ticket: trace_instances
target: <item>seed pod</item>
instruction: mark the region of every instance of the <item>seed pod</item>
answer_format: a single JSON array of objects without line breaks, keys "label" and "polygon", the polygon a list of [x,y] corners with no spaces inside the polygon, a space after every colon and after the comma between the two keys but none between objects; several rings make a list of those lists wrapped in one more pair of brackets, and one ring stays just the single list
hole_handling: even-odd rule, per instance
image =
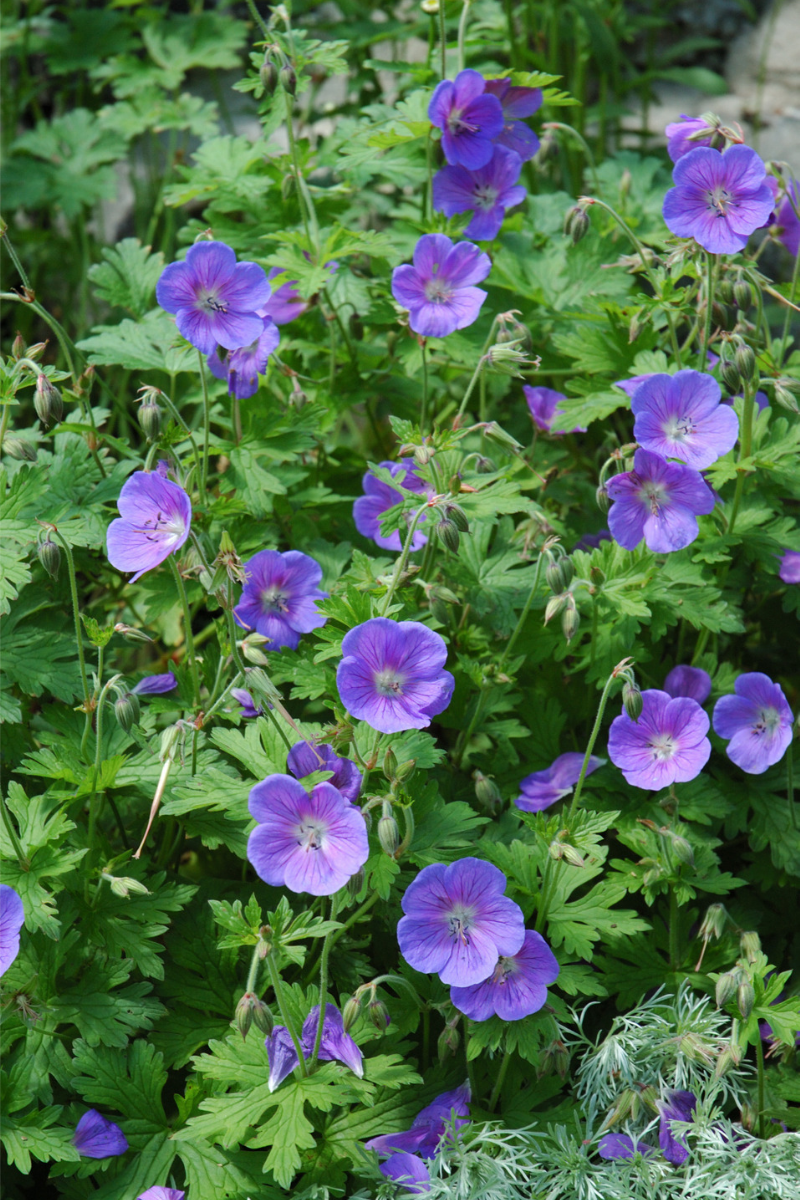
[{"label": "seed pod", "polygon": [[753,985],[749,978],[745,977],[739,985],[737,991],[737,1003],[742,1019],[747,1020],[753,1009],[755,1001],[755,993]]},{"label": "seed pod", "polygon": [[129,692],[117,699],[114,706],[117,722],[125,732],[129,732],[134,725],[139,723],[140,717],[140,707],[138,697],[135,693]]},{"label": "seed pod", "polygon": [[245,1041],[253,1020],[253,1009],[252,1004],[253,996],[249,993],[245,993],[236,1006],[234,1019],[238,1029]]},{"label": "seed pod", "polygon": [[459,550],[460,540],[458,529],[451,519],[444,518],[437,523],[436,528],[439,537],[445,547],[455,553]]},{"label": "seed pod", "polygon": [[746,931],[741,934],[740,939],[740,952],[750,966],[756,962],[762,951],[759,935],[754,931]]},{"label": "seed pod", "polygon": [[568,644],[578,632],[580,625],[580,617],[573,599],[562,614],[562,629]]},{"label": "seed pod", "polygon": [[361,1014],[361,1002],[359,997],[352,995],[346,1002],[342,1011],[343,1028],[346,1033],[356,1024]]},{"label": "seed pod", "polygon": [[376,998],[368,1004],[368,1016],[373,1025],[383,1033],[391,1020],[388,1009],[384,1002]]},{"label": "seed pod", "polygon": [[281,67],[278,73],[279,82],[284,91],[290,95],[295,97],[297,86],[297,78],[296,73],[291,64],[287,63],[285,66]]},{"label": "seed pod", "polygon": [[739,373],[745,381],[750,381],[756,376],[756,359],[753,349],[746,343],[742,342],[735,351],[734,360]]},{"label": "seed pod", "polygon": [[257,1028],[268,1037],[271,1035],[274,1027],[274,1020],[271,1011],[264,1001],[258,998],[254,998],[252,1005],[252,1012],[253,1020]]},{"label": "seed pod", "polygon": [[491,814],[497,810],[502,802],[502,796],[492,777],[485,775],[478,770],[474,770],[473,777],[475,794],[479,804]]},{"label": "seed pod", "polygon": [[395,856],[400,844],[399,830],[396,820],[392,814],[392,805],[388,802],[384,802],[382,815],[378,822],[377,833],[379,842],[384,851],[391,857]]},{"label": "seed pod", "polygon": [[27,439],[12,436],[4,439],[2,447],[5,452],[18,461],[36,462],[37,458],[37,450],[35,444]]},{"label": "seed pod", "polygon": [[48,536],[39,546],[37,551],[39,559],[45,569],[52,579],[56,580],[58,577],[61,559],[61,554],[60,547],[55,543],[50,540]]},{"label": "seed pod", "polygon": [[694,867],[694,855],[691,845],[686,838],[679,835],[673,834],[671,841],[672,848],[675,855],[679,862],[690,867]]},{"label": "seed pod", "polygon": [[447,503],[444,508],[447,518],[453,522],[459,532],[465,533],[469,532],[469,522],[467,517],[463,510],[458,504],[452,503]]},{"label": "seed pod", "polygon": [[745,278],[739,278],[733,285],[733,299],[736,305],[740,310],[745,311],[749,310],[752,306],[754,301],[752,285]]},{"label": "seed pod", "polygon": [[348,879],[346,886],[348,893],[351,898],[355,898],[359,895],[363,888],[365,879],[365,874],[362,867]]},{"label": "seed pod", "polygon": [[602,485],[596,489],[596,502],[601,511],[605,513],[609,510],[611,502],[606,487]]},{"label": "seed pod", "polygon": [[44,425],[48,427],[61,421],[63,413],[63,404],[60,392],[43,373],[38,376],[34,396],[34,405],[37,415]]},{"label": "seed pod", "polygon": [[278,81],[278,72],[274,63],[266,56],[261,66],[259,73],[261,85],[267,95],[273,95],[277,87]]},{"label": "seed pod", "polygon": [[643,701],[641,692],[636,684],[627,681],[623,686],[622,695],[622,700],[625,711],[630,719],[638,723],[638,721],[643,709]]},{"label": "seed pod", "polygon": [[727,972],[720,976],[716,983],[715,990],[715,1000],[718,1008],[722,1008],[730,1001],[737,989],[738,977],[738,973],[731,972]]},{"label": "seed pod", "polygon": [[148,442],[154,442],[160,433],[162,410],[151,397],[141,404],[137,415],[139,423],[145,435]]}]

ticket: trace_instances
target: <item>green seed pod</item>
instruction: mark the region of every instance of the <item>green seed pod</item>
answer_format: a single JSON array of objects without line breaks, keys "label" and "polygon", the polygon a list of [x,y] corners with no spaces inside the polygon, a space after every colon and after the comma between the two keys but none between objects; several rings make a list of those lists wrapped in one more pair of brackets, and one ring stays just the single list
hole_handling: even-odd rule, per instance
[{"label": "green seed pod", "polygon": [[342,1016],[344,1031],[347,1032],[354,1026],[360,1017],[361,1013],[361,1001],[356,995],[352,995],[346,1002],[342,1011]]},{"label": "green seed pod", "polygon": [[490,458],[483,456],[478,456],[475,463],[475,469],[477,474],[486,474],[495,472],[497,468],[495,463]]},{"label": "green seed pod", "polygon": [[274,1026],[274,1020],[271,1011],[264,1001],[254,997],[252,1005],[252,1015],[254,1023],[259,1030],[267,1036],[271,1036]]},{"label": "green seed pod", "polygon": [[13,437],[6,437],[3,442],[3,450],[11,457],[19,461],[35,462],[37,459],[37,450],[35,444],[28,439]]},{"label": "green seed pod", "polygon": [[441,541],[446,547],[454,553],[458,551],[460,543],[460,539],[458,530],[455,524],[450,520],[445,518],[439,521],[436,526],[437,533]]},{"label": "green seed pod", "polygon": [[151,398],[141,404],[137,414],[139,423],[145,435],[148,442],[152,443],[157,439],[160,431],[162,411],[158,404]]},{"label": "green seed pod", "polygon": [[562,629],[565,637],[568,643],[574,638],[578,631],[580,626],[580,617],[573,600],[565,609],[562,616]]},{"label": "green seed pod", "polygon": [[139,723],[140,717],[140,707],[138,698],[135,693],[129,692],[117,699],[114,706],[117,722],[125,732],[129,732],[133,726]]},{"label": "green seed pod", "polygon": [[743,958],[751,965],[755,963],[762,952],[762,949],[759,936],[756,931],[746,931],[741,934],[740,939],[740,950]]},{"label": "green seed pod", "polygon": [[756,358],[753,350],[748,344],[743,342],[737,347],[734,357],[735,363],[739,373],[744,380],[750,381],[756,376]]},{"label": "green seed pod", "polygon": [[755,993],[753,985],[750,979],[745,977],[739,985],[737,989],[737,1003],[742,1019],[747,1020],[753,1009],[755,1001]]},{"label": "green seed pod", "polygon": [[733,299],[738,309],[745,311],[749,310],[752,306],[754,301],[752,285],[745,278],[739,278],[733,285]]},{"label": "green seed pod", "polygon": [[464,533],[469,532],[469,522],[467,517],[462,508],[458,504],[450,503],[445,505],[445,512],[446,516],[456,527],[459,532]]},{"label": "green seed pod", "polygon": [[43,373],[38,376],[34,396],[34,406],[37,414],[42,423],[48,427],[61,421],[63,414],[63,404],[60,392]]},{"label": "green seed pod", "polygon": [[297,78],[296,73],[291,64],[288,63],[281,68],[278,73],[279,82],[284,91],[290,95],[295,97],[297,86]]},{"label": "green seed pod", "polygon": [[368,1003],[368,1016],[373,1025],[383,1033],[391,1021],[388,1009],[384,1002],[377,998]]},{"label": "green seed pod", "polygon": [[638,721],[643,709],[643,701],[641,692],[636,684],[626,681],[623,687],[622,694],[623,705],[629,718],[638,723]]},{"label": "green seed pod", "polygon": [[61,553],[60,548],[57,544],[52,542],[49,537],[39,545],[37,553],[40,561],[50,577],[55,580],[58,578],[61,560]]}]

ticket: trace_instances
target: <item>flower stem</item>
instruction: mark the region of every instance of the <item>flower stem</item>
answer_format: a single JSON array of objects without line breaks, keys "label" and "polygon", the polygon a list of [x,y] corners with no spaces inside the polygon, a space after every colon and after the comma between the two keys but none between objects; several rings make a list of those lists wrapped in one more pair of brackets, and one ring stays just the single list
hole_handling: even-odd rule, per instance
[{"label": "flower stem", "polygon": [[183,580],[173,554],[169,556],[169,562],[175,581],[183,611],[187,656],[189,661],[193,684],[195,704],[197,710],[200,706],[200,681],[193,636],[191,613]]},{"label": "flower stem", "polygon": [[270,38],[270,32],[268,27],[263,20],[259,13],[253,0],[246,0],[250,12],[254,20],[261,30],[267,40]]},{"label": "flower stem", "polygon": [[331,936],[330,947],[331,949],[343,934],[357,922],[365,914],[371,909],[380,897],[377,891],[370,895],[340,928],[333,932]]},{"label": "flower stem", "polygon": [[682,960],[682,956],[680,944],[680,923],[677,893],[674,886],[670,886],[669,913],[669,951],[670,967],[673,972],[679,972]]},{"label": "flower stem", "polygon": [[91,702],[82,641],[82,632],[74,561],[70,546],[58,530],[54,529],[54,534],[64,549],[69,577],[77,648],[84,699],[84,710],[89,716]]},{"label": "flower stem", "polygon": [[786,767],[787,797],[788,801],[790,818],[793,828],[797,828],[794,806],[793,760],[793,738],[789,744],[786,757]]},{"label": "flower stem", "polygon": [[735,490],[727,532],[729,536],[733,532],[737,519],[743,493],[745,473],[741,468],[742,462],[751,455],[752,443],[752,428],[755,403],[756,385],[754,381],[747,381],[744,386],[744,406],[739,455],[737,465],[738,469]]},{"label": "flower stem", "polygon": [[299,161],[294,133],[293,120],[293,101],[289,93],[285,91],[286,119],[286,126],[290,152],[298,193],[299,205],[305,234],[310,246],[312,245],[308,213],[306,207],[307,196],[304,190],[305,182],[300,172]]},{"label": "flower stem", "polygon": [[204,429],[203,446],[203,454],[201,466],[201,478],[199,482],[200,497],[206,498],[207,488],[210,433],[210,407],[208,391],[208,387],[202,354],[197,351],[203,394],[203,425]]},{"label": "flower stem", "polygon": [[538,559],[533,582],[527,599],[514,630],[509,639],[499,663],[499,668],[502,668],[510,655],[523,627],[531,608],[539,583],[542,563],[544,555],[540,553]]},{"label": "flower stem", "polygon": [[302,1046],[289,1012],[286,1006],[282,988],[282,982],[275,963],[274,952],[267,955],[267,962],[274,993],[282,1021],[292,1040],[297,1054],[302,1077],[306,1077],[308,1073]]},{"label": "flower stem", "polygon": [[699,354],[698,371],[705,372],[707,365],[707,354],[710,341],[713,315],[712,311],[714,288],[714,271],[715,261],[714,256],[706,250],[707,275],[706,280],[706,308],[702,339]]},{"label": "flower stem", "polygon": [[0,420],[0,451],[1,453],[7,429],[10,416],[11,405],[14,401],[9,401],[3,406],[2,417]]},{"label": "flower stem", "polygon": [[439,15],[440,37],[441,67],[441,74],[442,80],[447,80],[447,75],[446,56],[447,48],[446,25],[445,12],[446,0],[439,0],[438,7]]},{"label": "flower stem", "polygon": [[[788,348],[787,341],[792,313],[792,308],[787,306],[782,333],[781,343],[781,361],[785,360]],[[789,299],[790,305],[794,302],[800,276],[800,249],[795,258],[790,290]]]},{"label": "flower stem", "polygon": [[576,813],[590,758],[600,730],[605,709],[612,686],[617,679],[617,668],[615,668],[608,677],[599,702],[595,721],[586,750],[579,778],[577,782],[567,817],[567,825],[570,824]]},{"label": "flower stem", "polygon": [[[421,345],[422,373],[422,382],[423,386],[422,395],[422,402],[420,422],[420,432],[424,438],[427,421],[428,399],[428,368],[426,348],[426,340],[423,339]],[[0,434],[0,445],[2,442],[2,437]]]},{"label": "flower stem", "polygon": [[414,536],[418,523],[430,505],[427,500],[416,513],[409,527],[403,548],[400,556],[396,562],[392,577],[382,606],[380,615],[385,616],[389,608],[400,577],[406,566],[409,557]]},{"label": "flower stem", "polygon": [[572,126],[565,123],[564,122],[547,122],[545,128],[550,129],[559,129],[569,133],[580,143],[583,149],[592,175],[593,185],[596,191],[600,191],[601,187],[593,154],[586,140],[581,133]]},{"label": "flower stem", "polygon": [[511,1050],[506,1049],[502,1058],[496,1081],[492,1091],[488,1106],[488,1111],[494,1112],[502,1089],[511,1059]]},{"label": "flower stem", "polygon": [[764,1056],[762,1040],[760,1034],[756,1036],[757,1076],[758,1106],[758,1125],[759,1135],[763,1140],[766,1136],[765,1093],[765,1073]]},{"label": "flower stem", "polygon": [[161,391],[160,398],[163,402],[178,425],[182,426],[188,437],[192,447],[194,455],[197,477],[196,484],[199,490],[202,476],[202,470],[200,452],[193,435],[192,431],[177,409],[170,397]]},{"label": "flower stem", "polygon": [[[233,615],[232,590],[232,582],[228,579],[228,593],[226,609],[226,616],[233,660],[239,671],[246,681],[246,669],[240,654],[236,637],[236,630]],[[291,750],[292,746],[281,724],[268,703],[265,714],[275,727],[287,750]],[[290,720],[285,710],[281,709],[282,714]],[[295,725],[296,732],[300,732]]]},{"label": "flower stem", "polygon": [[463,415],[470,397],[480,377],[485,366],[485,361],[486,347],[482,352],[477,365],[462,399],[459,409],[454,422],[456,428]]},{"label": "flower stem", "polygon": [[116,675],[111,677],[101,690],[96,708],[96,742],[92,781],[92,787],[89,802],[88,839],[90,851],[94,848],[97,816],[97,784],[101,769],[102,759],[103,733],[103,714],[106,697],[109,690],[121,676]]},{"label": "flower stem", "polygon": [[465,66],[465,38],[471,0],[463,0],[463,4],[458,29],[458,68],[459,72],[463,70]]},{"label": "flower stem", "polygon": [[259,941],[254,948],[246,985],[245,993],[254,993],[258,977],[259,967],[262,960],[259,951],[263,943]]}]

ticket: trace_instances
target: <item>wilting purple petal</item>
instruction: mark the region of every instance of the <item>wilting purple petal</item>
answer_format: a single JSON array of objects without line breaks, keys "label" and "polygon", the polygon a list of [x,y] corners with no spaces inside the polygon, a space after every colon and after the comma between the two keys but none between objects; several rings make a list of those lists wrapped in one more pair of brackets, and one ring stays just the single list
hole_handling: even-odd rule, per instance
[{"label": "wilting purple petal", "polygon": [[416,1195],[427,1194],[430,1190],[430,1174],[423,1160],[411,1153],[395,1153],[379,1166],[380,1173],[399,1184],[406,1193]]},{"label": "wilting purple petal", "polygon": [[270,1092],[274,1092],[300,1062],[290,1034],[284,1026],[275,1026],[272,1032],[265,1040],[265,1046],[267,1050],[269,1066],[268,1087]]},{"label": "wilting purple petal", "polygon": [[165,694],[177,688],[177,678],[172,671],[164,673],[147,676],[138,681],[131,690],[138,695]]},{"label": "wilting purple petal", "polygon": [[458,1088],[440,1095],[416,1116],[410,1130],[376,1137],[365,1143],[365,1147],[382,1154],[389,1154],[397,1152],[407,1152],[418,1155],[425,1159],[434,1159],[443,1139],[451,1134],[454,1127],[458,1130],[469,1123],[469,1104],[471,1097],[469,1084],[465,1083]]},{"label": "wilting purple petal", "polygon": [[[523,389],[534,425],[541,431],[546,433],[551,432],[552,424],[556,416],[560,402],[567,399],[564,395],[548,387],[524,385]],[[567,432],[586,432],[586,427],[577,426],[568,431],[558,430],[554,432],[558,436],[562,436]]]},{"label": "wilting purple petal", "polygon": [[254,719],[262,715],[264,711],[262,707],[257,704],[250,692],[242,688],[232,688],[230,694],[241,706],[241,717],[245,719]]},{"label": "wilting purple petal", "polygon": [[633,1158],[636,1152],[645,1155],[655,1154],[654,1148],[638,1140],[635,1145],[631,1137],[625,1134],[613,1133],[607,1133],[600,1140],[598,1144],[598,1154],[605,1160],[624,1160]]},{"label": "wilting purple petal", "polygon": [[689,1153],[684,1140],[673,1132],[672,1121],[691,1122],[697,1102],[693,1093],[684,1091],[670,1091],[665,1100],[657,1102],[661,1118],[659,1137],[659,1144],[665,1159],[677,1166],[686,1161]]},{"label": "wilting purple petal", "polygon": [[[359,1077],[363,1077],[363,1055],[354,1040],[344,1030],[342,1013],[331,1003],[326,1005],[322,1036],[318,1056],[321,1061],[340,1061]],[[301,1039],[302,1048],[306,1059],[312,1055],[319,1024],[320,1005],[316,1005],[311,1010],[303,1025]]]},{"label": "wilting purple petal", "polygon": [[90,1109],[81,1117],[71,1140],[82,1156],[97,1159],[102,1159],[123,1154],[128,1150],[128,1142],[118,1125],[104,1117],[94,1109]]}]

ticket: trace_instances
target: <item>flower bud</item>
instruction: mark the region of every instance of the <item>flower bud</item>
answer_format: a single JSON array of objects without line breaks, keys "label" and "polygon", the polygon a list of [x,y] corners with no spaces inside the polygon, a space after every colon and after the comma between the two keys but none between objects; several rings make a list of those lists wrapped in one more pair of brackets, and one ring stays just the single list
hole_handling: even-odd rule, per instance
[{"label": "flower bud", "polygon": [[291,64],[287,63],[285,66],[281,67],[278,73],[278,78],[281,86],[285,92],[292,96],[296,96],[297,82],[297,78],[296,73]]},{"label": "flower bud", "polygon": [[741,310],[746,311],[752,307],[754,301],[752,285],[745,279],[740,277],[733,285],[733,299],[737,307]]},{"label": "flower bud", "polygon": [[694,867],[694,855],[691,845],[688,840],[680,835],[673,834],[671,838],[671,843],[672,849],[678,862],[689,867]]},{"label": "flower bud", "polygon": [[586,865],[585,860],[574,846],[567,843],[561,843],[562,847],[563,855],[564,860],[571,865],[577,867],[582,868]]},{"label": "flower bud", "polygon": [[736,366],[742,378],[746,381],[750,381],[755,377],[757,368],[755,354],[751,346],[743,342],[737,347],[734,357]]},{"label": "flower bud", "polygon": [[260,81],[266,95],[273,95],[277,87],[278,81],[278,72],[274,63],[266,56],[259,70]]},{"label": "flower bud", "polygon": [[468,533],[470,528],[468,519],[462,508],[458,504],[450,503],[445,505],[444,510],[447,517],[456,527],[459,532]]},{"label": "flower bud", "polygon": [[747,963],[751,965],[755,963],[761,954],[762,950],[759,935],[754,931],[746,931],[741,934],[740,939],[740,952]]},{"label": "flower bud", "polygon": [[751,980],[746,976],[740,983],[737,989],[737,1003],[742,1019],[747,1020],[753,1009],[755,1001],[755,991]]},{"label": "flower bud", "polygon": [[27,358],[35,362],[39,361],[43,356],[48,344],[47,340],[28,346],[26,354]]},{"label": "flower bud", "polygon": [[576,246],[588,232],[590,225],[590,221],[584,208],[580,205],[576,205],[568,211],[565,217],[563,229],[565,235],[570,236]]},{"label": "flower bud", "polygon": [[446,548],[455,553],[459,550],[460,540],[459,533],[457,527],[451,520],[444,518],[437,523],[436,528],[438,536]]},{"label": "flower bud", "polygon": [[254,998],[251,993],[245,993],[241,998],[236,1007],[235,1012],[235,1023],[245,1041],[253,1020],[253,1012],[252,1001]]},{"label": "flower bud", "polygon": [[551,597],[548,601],[545,610],[544,624],[546,624],[554,617],[564,610],[569,603],[570,598],[569,593],[564,593],[560,595]]},{"label": "flower bud", "polygon": [[241,643],[242,652],[246,660],[260,666],[265,666],[269,660],[259,647],[265,643],[265,639],[260,635],[256,634],[250,634]]},{"label": "flower bud", "polygon": [[418,466],[424,466],[428,464],[435,455],[435,451],[426,445],[414,447],[413,457]]},{"label": "flower bud", "polygon": [[359,868],[359,870],[349,878],[346,885],[347,891],[351,898],[355,898],[359,895],[363,888],[365,879],[365,874],[363,868]]},{"label": "flower bud", "polygon": [[52,542],[48,536],[44,541],[39,544],[37,554],[42,565],[50,577],[55,580],[58,578],[61,560],[61,553],[60,548],[56,543]]},{"label": "flower bud", "polygon": [[557,839],[553,839],[548,846],[548,852],[551,858],[556,861],[560,861],[564,855],[564,847],[562,842]]},{"label": "flower bud", "polygon": [[448,1024],[439,1036],[437,1044],[438,1057],[441,1063],[444,1063],[449,1056],[457,1051],[460,1043],[460,1035],[457,1028]]},{"label": "flower bud", "polygon": [[48,427],[61,421],[63,414],[63,404],[60,392],[43,373],[38,375],[34,396],[34,406],[37,414],[42,423]]},{"label": "flower bud", "polygon": [[624,170],[620,179],[619,188],[620,197],[624,199],[629,195],[632,182],[632,176],[630,170],[626,167]]},{"label": "flower bud", "polygon": [[502,796],[492,777],[485,775],[478,770],[474,770],[473,777],[475,794],[479,804],[491,814],[495,812],[502,805]]},{"label": "flower bud", "polygon": [[578,632],[580,625],[580,617],[574,602],[570,596],[570,602],[564,611],[562,617],[562,629],[568,644]]},{"label": "flower bud", "polygon": [[561,561],[557,559],[548,564],[545,571],[546,580],[548,585],[556,595],[562,595],[567,589],[567,584],[561,569]]},{"label": "flower bud", "polygon": [[379,842],[384,851],[391,857],[395,856],[400,844],[399,830],[396,820],[392,814],[392,807],[390,802],[386,801],[383,805],[383,813],[378,822],[377,833]]},{"label": "flower bud", "polygon": [[742,382],[738,368],[735,362],[723,359],[720,366],[720,372],[723,381],[731,393],[737,393],[741,390]]},{"label": "flower bud", "polygon": [[475,467],[476,474],[486,474],[495,472],[497,468],[495,463],[490,458],[480,455],[476,458]]},{"label": "flower bud", "polygon": [[629,718],[638,723],[638,720],[641,715],[643,708],[643,703],[641,691],[636,684],[626,680],[622,690],[622,700],[625,711]]},{"label": "flower bud", "polygon": [[391,781],[396,778],[397,766],[397,758],[392,749],[390,747],[385,753],[383,765],[383,773],[387,780]]},{"label": "flower bud", "polygon": [[718,281],[716,291],[719,298],[727,304],[732,303],[734,298],[733,282],[730,277],[726,274]]},{"label": "flower bud", "polygon": [[606,488],[604,485],[600,485],[596,490],[596,502],[601,511],[605,513],[609,510],[611,502]]},{"label": "flower bud", "polygon": [[712,303],[712,319],[715,326],[722,329],[729,331],[733,328],[734,321],[729,307],[715,299]]},{"label": "flower bud", "polygon": [[114,706],[117,722],[125,732],[129,732],[133,726],[139,723],[140,717],[140,707],[138,697],[135,693],[129,692],[117,699]]},{"label": "flower bud", "polygon": [[138,880],[128,877],[116,877],[110,876],[103,872],[109,880],[111,891],[115,894],[124,898],[134,894],[150,895],[150,893],[147,887]]},{"label": "flower bud", "polygon": [[555,1071],[562,1080],[566,1077],[569,1061],[569,1053],[562,1040],[556,1039],[545,1047],[541,1054],[537,1074],[537,1079],[541,1079]]},{"label": "flower bud", "polygon": [[154,442],[158,437],[160,431],[162,410],[156,402],[150,397],[141,404],[137,414],[139,423],[148,442]]},{"label": "flower bud", "polygon": [[395,778],[397,782],[402,782],[412,775],[416,767],[416,759],[410,759],[398,764],[396,769]]},{"label": "flower bud", "polygon": [[590,567],[589,575],[591,582],[595,589],[600,588],[606,581],[606,576],[604,572],[600,567],[594,565]]},{"label": "flower bud", "polygon": [[11,354],[15,361],[26,356],[26,344],[21,332],[17,331],[16,335],[12,343]]},{"label": "flower bud", "polygon": [[715,992],[715,1000],[718,1008],[722,1008],[730,1001],[737,989],[738,977],[738,972],[729,971],[719,977],[716,983]]},{"label": "flower bud", "polygon": [[296,180],[292,173],[285,175],[281,183],[281,197],[284,202],[290,199],[297,189]]},{"label": "flower bud", "polygon": [[356,995],[352,995],[345,1004],[342,1011],[343,1028],[346,1033],[356,1024],[361,1014],[361,999]]},{"label": "flower bud", "polygon": [[388,1008],[382,1000],[375,998],[368,1004],[368,1016],[374,1026],[383,1033],[391,1020]]},{"label": "flower bud", "polygon": [[462,482],[460,477],[458,474],[454,474],[450,479],[448,485],[449,492],[454,495],[456,495],[460,493],[462,489]]},{"label": "flower bud", "polygon": [[493,421],[485,424],[483,427],[484,436],[490,441],[504,449],[516,454],[520,453],[524,448],[520,443],[497,424],[498,423]]},{"label": "flower bud", "polygon": [[37,458],[37,449],[34,443],[27,439],[12,436],[4,439],[2,448],[11,457],[18,461],[36,462]]},{"label": "flower bud", "polygon": [[714,1073],[715,1077],[719,1078],[732,1068],[738,1067],[741,1061],[742,1053],[740,1048],[736,1042],[732,1041],[726,1045],[719,1055],[716,1062]]},{"label": "flower bud", "polygon": [[777,404],[783,408],[796,414],[800,412],[800,408],[796,399],[790,390],[784,385],[784,381],[780,379],[774,383],[774,397]]}]

